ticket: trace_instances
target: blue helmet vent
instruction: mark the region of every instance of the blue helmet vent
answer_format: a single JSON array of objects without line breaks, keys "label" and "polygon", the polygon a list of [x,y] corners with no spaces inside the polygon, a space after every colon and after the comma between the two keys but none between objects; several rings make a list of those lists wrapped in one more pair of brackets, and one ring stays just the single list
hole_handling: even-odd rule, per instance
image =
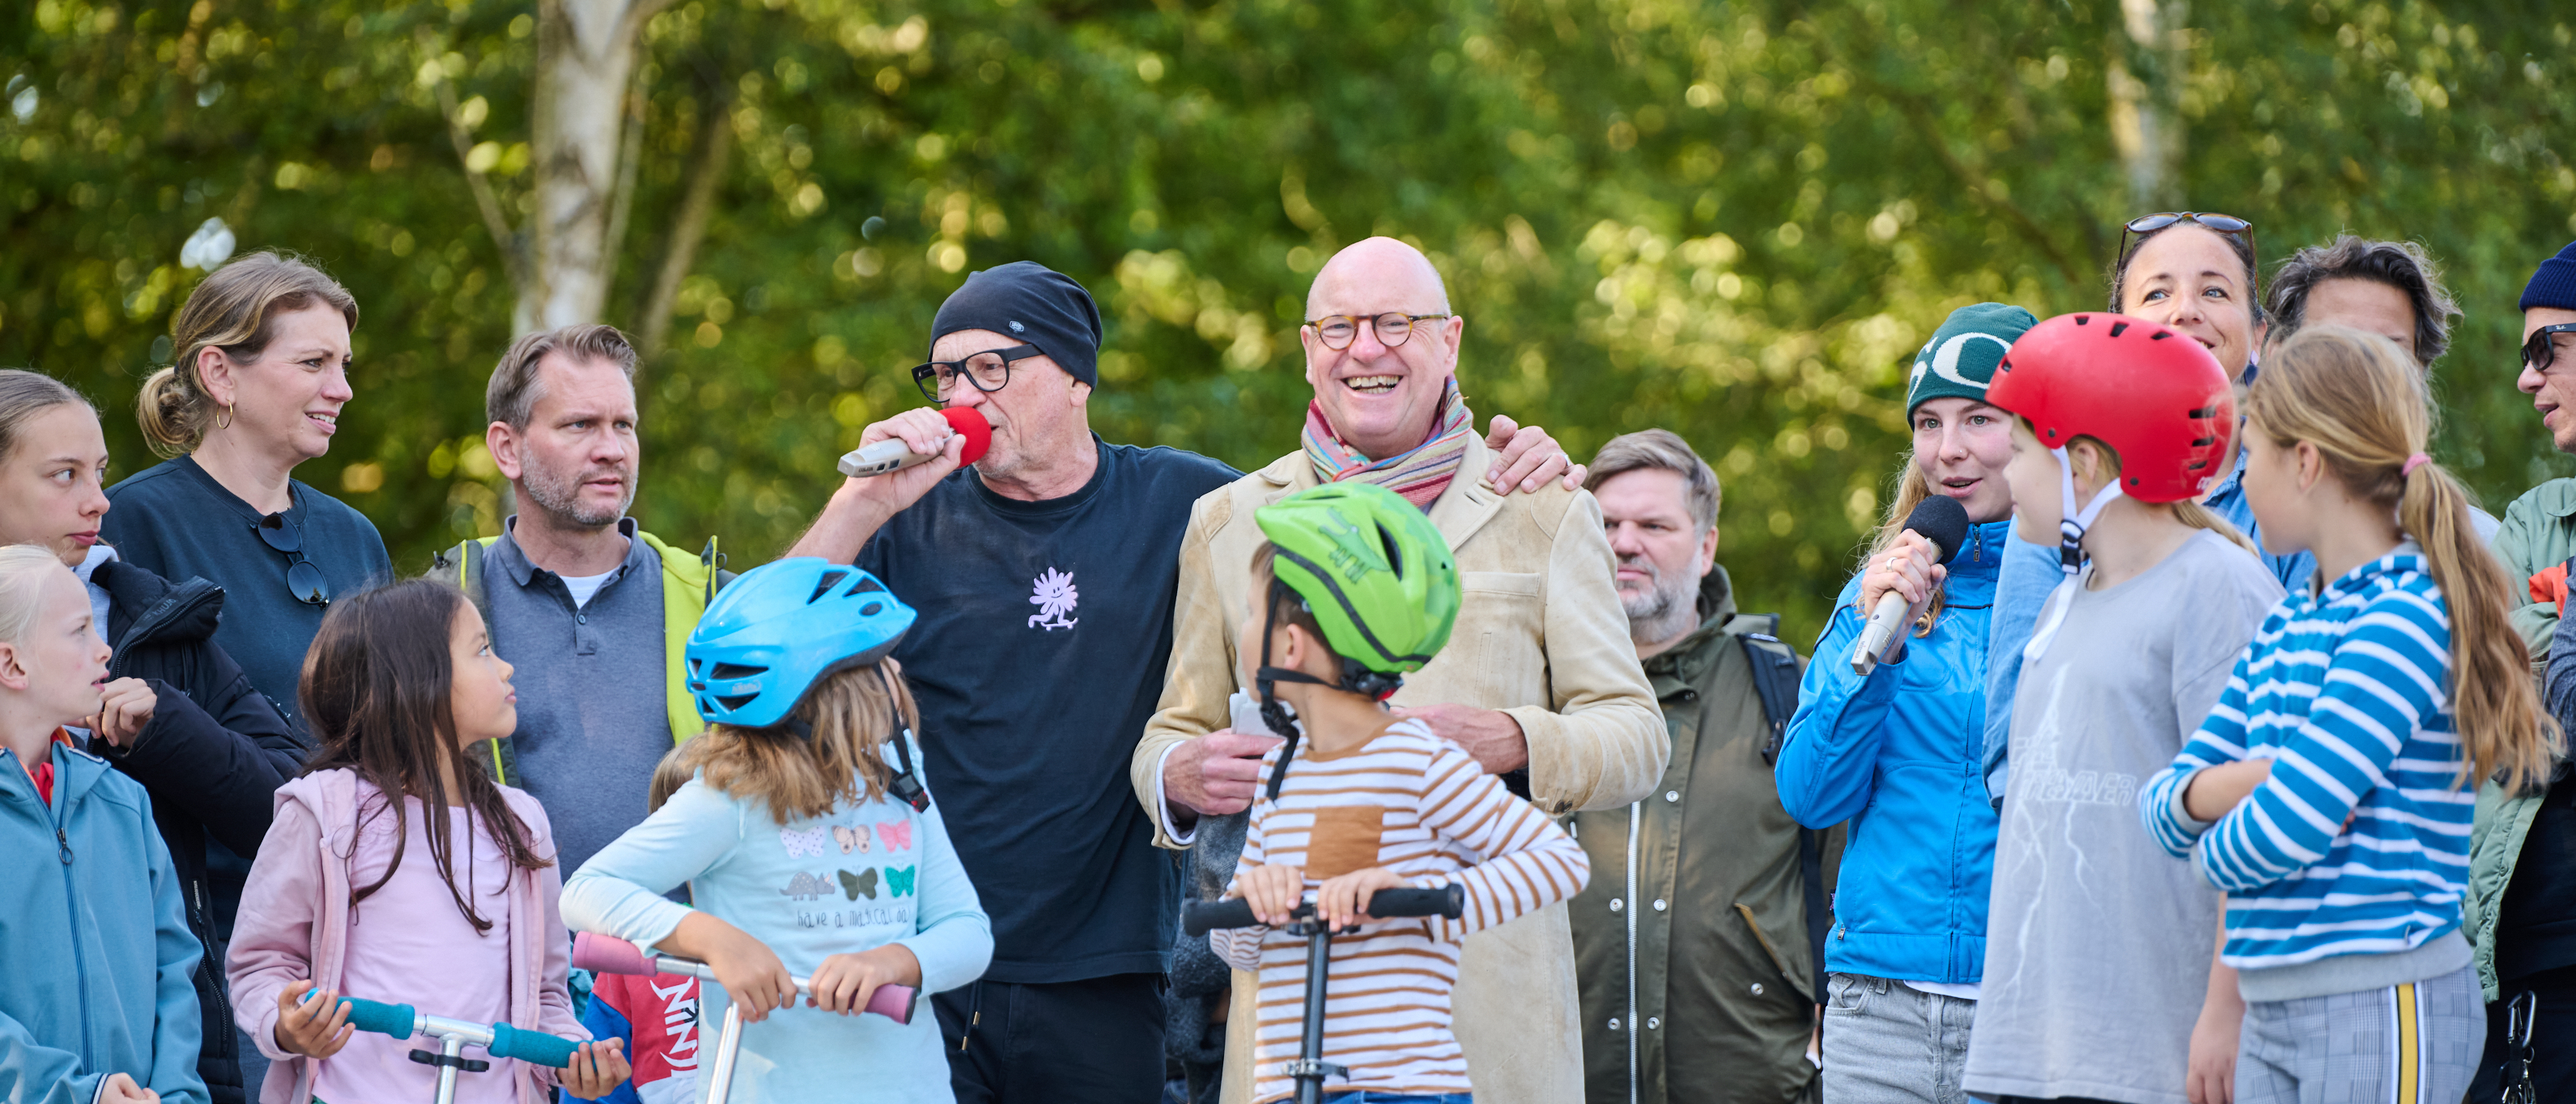
[{"label": "blue helmet vent", "polygon": [[743,574],[719,591],[689,636],[684,655],[691,690],[706,721],[744,728],[770,728],[785,720],[814,683],[842,669],[875,663],[892,651],[916,620],[916,612],[868,572],[818,558],[796,558],[768,564]]}]

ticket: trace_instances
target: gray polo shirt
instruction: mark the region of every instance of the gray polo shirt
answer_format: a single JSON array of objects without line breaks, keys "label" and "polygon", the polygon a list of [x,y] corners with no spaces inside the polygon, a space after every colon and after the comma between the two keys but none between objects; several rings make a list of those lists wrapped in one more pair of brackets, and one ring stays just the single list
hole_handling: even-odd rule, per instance
[{"label": "gray polo shirt", "polygon": [[569,878],[592,854],[644,819],[652,770],[673,745],[667,709],[662,566],[656,553],[638,538],[633,518],[617,523],[629,542],[626,559],[586,603],[577,607],[561,576],[532,564],[512,537],[516,516],[484,554],[482,579],[494,651],[513,666],[519,723],[513,739],[518,773],[510,782],[535,796],[548,812],[563,877]]}]

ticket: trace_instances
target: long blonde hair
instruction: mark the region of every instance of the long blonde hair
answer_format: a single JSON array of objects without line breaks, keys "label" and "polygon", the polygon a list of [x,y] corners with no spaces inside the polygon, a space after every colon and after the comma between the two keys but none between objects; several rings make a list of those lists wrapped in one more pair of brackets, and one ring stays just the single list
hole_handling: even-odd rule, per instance
[{"label": "long blonde hair", "polygon": [[172,327],[174,362],[146,377],[137,398],[137,418],[148,444],[156,454],[170,458],[195,450],[218,413],[215,402],[205,390],[197,362],[204,348],[216,348],[237,363],[255,362],[275,336],[279,316],[323,304],[340,312],[354,331],[358,321],[358,306],[350,293],[321,270],[298,257],[263,251],[244,256],[220,267],[196,287],[174,317]]},{"label": "long blonde hair", "polygon": [[2456,785],[2494,776],[2508,791],[2519,791],[2550,775],[2561,746],[2559,726],[2542,709],[2529,674],[2528,651],[2506,617],[2515,604],[2506,572],[2473,532],[2466,493],[2442,465],[2427,461],[2406,470],[2409,459],[2426,452],[2435,419],[2422,376],[2392,341],[2341,327],[2320,326],[2303,330],[2277,348],[2249,392],[2246,413],[2275,446],[2288,449],[2303,441],[2315,446],[2329,471],[2353,496],[2394,512],[2402,532],[2422,546],[2433,579],[2443,595],[2451,634],[2451,704],[2465,758]]},{"label": "long blonde hair", "polygon": [[13,544],[0,547],[0,642],[23,644],[40,611],[39,590],[47,576],[46,567],[63,568],[61,561],[51,549],[39,544]]},{"label": "long blonde hair", "polygon": [[893,658],[874,664],[843,669],[816,682],[788,717],[810,726],[810,739],[783,728],[751,729],[715,724],[666,757],[663,773],[684,781],[702,770],[706,785],[736,798],[764,803],[778,824],[827,815],[837,805],[882,797],[895,776],[878,749],[896,735],[892,721],[899,708],[906,728],[919,732],[918,709]]}]

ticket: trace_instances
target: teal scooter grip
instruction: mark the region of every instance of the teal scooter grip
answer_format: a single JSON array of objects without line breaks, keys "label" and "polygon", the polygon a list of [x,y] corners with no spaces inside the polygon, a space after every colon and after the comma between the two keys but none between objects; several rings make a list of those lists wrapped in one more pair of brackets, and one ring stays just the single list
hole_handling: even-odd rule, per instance
[{"label": "teal scooter grip", "polygon": [[493,1040],[486,1050],[495,1058],[514,1058],[540,1067],[560,1069],[570,1066],[581,1042],[542,1032],[519,1028],[507,1023],[496,1023],[491,1026]]},{"label": "teal scooter grip", "polygon": [[419,1016],[411,1005],[388,1004],[360,998],[342,997],[339,1002],[349,1009],[348,1024],[356,1029],[388,1035],[397,1040],[408,1039],[413,1033]]}]

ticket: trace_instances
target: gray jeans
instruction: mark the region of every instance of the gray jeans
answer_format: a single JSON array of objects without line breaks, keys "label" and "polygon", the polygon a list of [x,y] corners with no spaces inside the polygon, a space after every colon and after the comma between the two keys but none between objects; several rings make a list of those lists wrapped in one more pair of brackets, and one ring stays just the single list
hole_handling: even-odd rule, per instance
[{"label": "gray jeans", "polygon": [[1919,991],[1891,979],[1837,973],[1830,976],[1822,1033],[1823,1104],[1971,1104],[1962,1081],[1977,1002]]},{"label": "gray jeans", "polygon": [[2449,1104],[2460,1100],[2468,1087],[2484,1044],[2486,1020],[2474,967],[2464,967],[2447,975],[2405,985],[2297,1000],[2248,1002],[2244,1019],[2234,1089],[2236,1104]]}]

